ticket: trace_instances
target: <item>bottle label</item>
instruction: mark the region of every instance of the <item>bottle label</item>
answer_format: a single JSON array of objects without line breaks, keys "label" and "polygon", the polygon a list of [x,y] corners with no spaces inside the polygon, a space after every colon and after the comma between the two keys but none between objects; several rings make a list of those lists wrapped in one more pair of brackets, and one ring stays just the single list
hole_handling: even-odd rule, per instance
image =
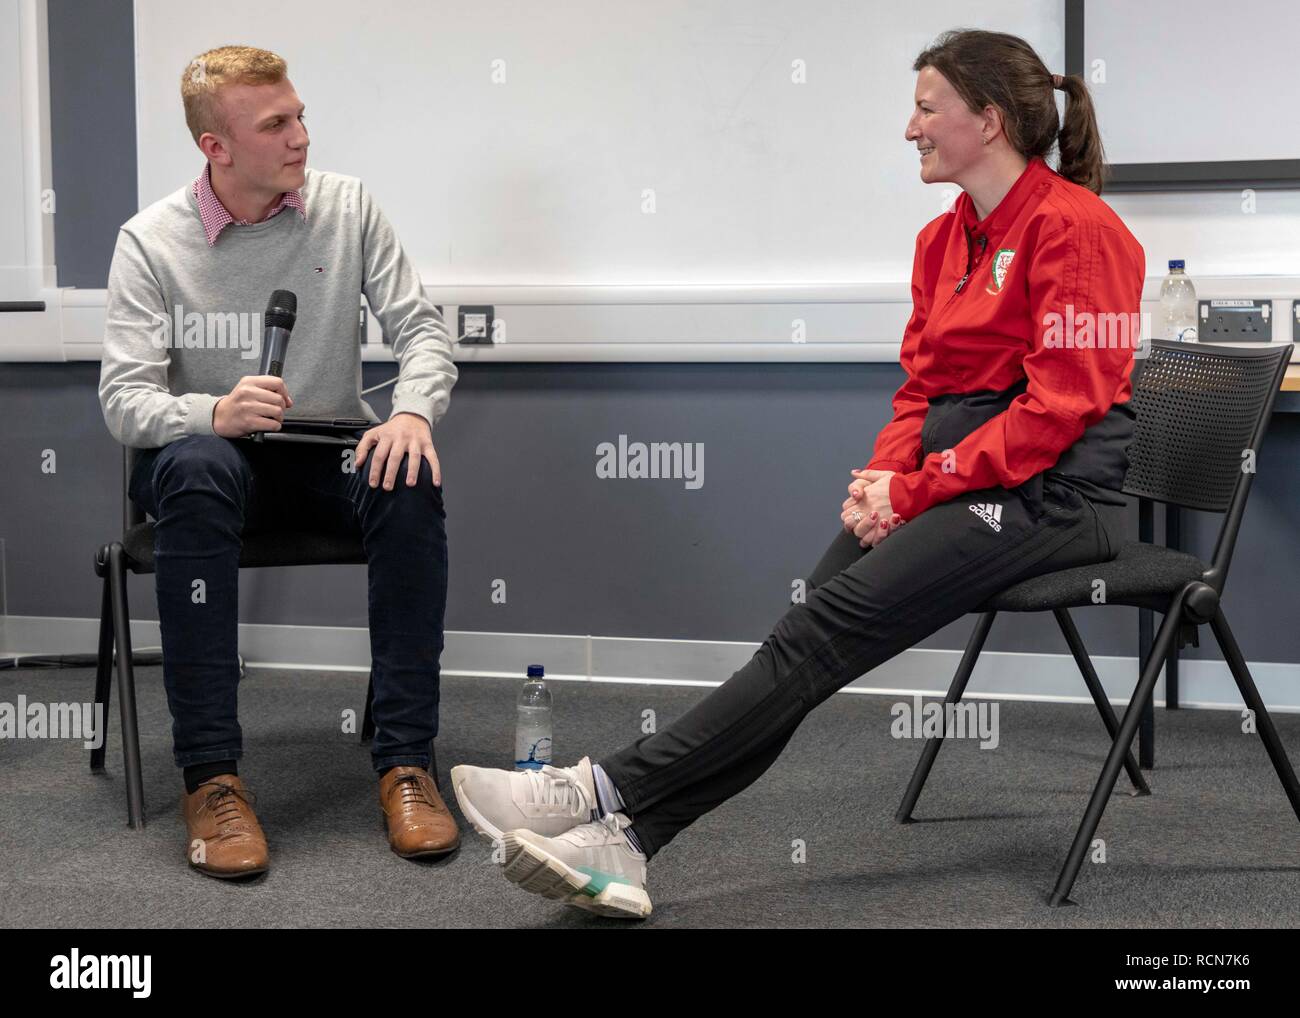
[{"label": "bottle label", "polygon": [[539,770],[545,765],[549,765],[552,760],[552,740],[550,736],[531,737],[520,732],[516,740],[516,769],[535,769]]}]

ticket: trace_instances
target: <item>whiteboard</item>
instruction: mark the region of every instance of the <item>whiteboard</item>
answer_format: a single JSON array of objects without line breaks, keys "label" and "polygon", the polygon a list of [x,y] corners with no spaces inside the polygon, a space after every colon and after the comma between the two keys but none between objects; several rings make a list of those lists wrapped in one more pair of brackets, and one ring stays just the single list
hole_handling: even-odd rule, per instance
[{"label": "whiteboard", "polygon": [[1085,6],[1084,74],[1093,95],[1107,160],[1116,164],[1300,159],[1300,133],[1296,132],[1294,112],[1300,100],[1295,64],[1300,37],[1300,6],[1289,0],[1148,0],[1140,5],[1127,0],[1088,0]]},{"label": "whiteboard", "polygon": [[[790,286],[887,283],[906,299],[915,235],[953,198],[954,186],[921,184],[914,145],[902,138],[913,103],[915,55],[944,30],[958,26],[1007,30],[1026,38],[1053,70],[1063,67],[1063,0],[935,1],[923,5],[825,0],[657,0],[653,6],[621,0],[562,0],[556,3],[297,0],[230,0],[219,5],[136,0],[139,199],[143,207],[197,176],[203,160],[185,128],[179,94],[180,75],[193,57],[215,45],[236,42],[272,49],[286,59],[313,137],[308,164],[361,177],[389,217],[427,286]],[[806,82],[794,83],[795,61],[802,61]],[[898,343],[896,332],[872,338]]]}]

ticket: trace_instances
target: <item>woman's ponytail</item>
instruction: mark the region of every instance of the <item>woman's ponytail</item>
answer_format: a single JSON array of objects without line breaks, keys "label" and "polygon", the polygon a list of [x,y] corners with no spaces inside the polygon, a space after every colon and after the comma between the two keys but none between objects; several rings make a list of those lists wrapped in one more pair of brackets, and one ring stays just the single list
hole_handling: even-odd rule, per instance
[{"label": "woman's ponytail", "polygon": [[1063,125],[1058,136],[1060,163],[1058,171],[1060,175],[1098,194],[1102,193],[1105,171],[1105,159],[1093,101],[1086,83],[1078,76],[1066,75],[1061,77],[1061,88],[1066,94]]}]

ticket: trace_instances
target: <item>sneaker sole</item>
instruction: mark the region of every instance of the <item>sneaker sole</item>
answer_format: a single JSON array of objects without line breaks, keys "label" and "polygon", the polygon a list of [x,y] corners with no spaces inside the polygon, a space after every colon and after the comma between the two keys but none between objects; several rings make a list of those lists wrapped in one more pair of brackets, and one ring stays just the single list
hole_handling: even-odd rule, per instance
[{"label": "sneaker sole", "polygon": [[652,910],[650,899],[644,889],[610,879],[599,892],[593,893],[593,875],[580,872],[540,847],[509,833],[504,836],[505,860],[503,872],[507,879],[526,891],[569,904],[600,915],[617,918],[647,918]]}]

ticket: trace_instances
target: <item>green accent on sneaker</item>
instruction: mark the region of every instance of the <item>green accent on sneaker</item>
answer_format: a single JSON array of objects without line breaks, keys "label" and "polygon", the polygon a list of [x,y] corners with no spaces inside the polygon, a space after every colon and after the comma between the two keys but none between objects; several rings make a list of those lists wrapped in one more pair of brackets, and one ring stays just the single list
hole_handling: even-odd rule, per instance
[{"label": "green accent on sneaker", "polygon": [[588,875],[591,879],[581,888],[581,892],[593,898],[599,895],[611,884],[626,884],[626,880],[609,873],[588,867],[579,866],[574,868],[576,872]]}]

